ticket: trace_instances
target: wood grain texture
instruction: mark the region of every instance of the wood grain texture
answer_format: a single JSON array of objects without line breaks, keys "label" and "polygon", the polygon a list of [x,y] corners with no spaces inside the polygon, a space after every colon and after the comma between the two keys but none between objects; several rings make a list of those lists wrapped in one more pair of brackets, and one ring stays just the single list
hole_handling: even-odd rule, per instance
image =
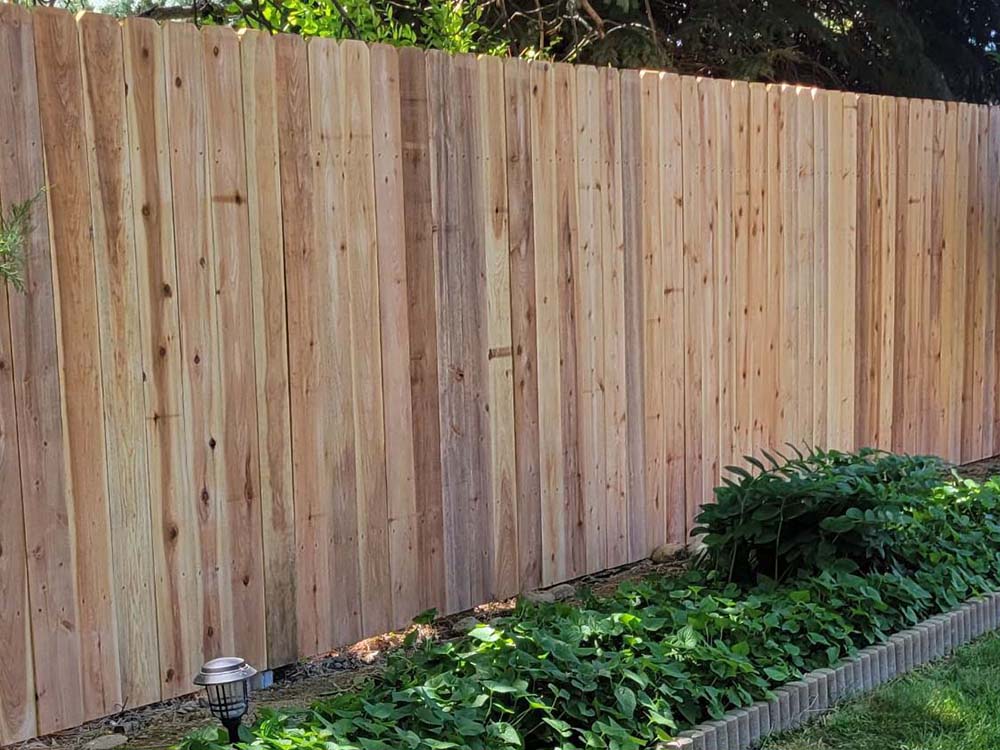
[{"label": "wood grain texture", "polygon": [[579,390],[577,384],[578,352],[574,333],[579,312],[575,291],[580,281],[574,272],[574,261],[580,254],[580,214],[578,189],[579,131],[576,79],[572,65],[555,65],[554,76],[554,125],[556,133],[554,153],[555,165],[555,211],[554,218],[557,285],[557,321],[559,362],[558,379],[562,454],[563,522],[556,532],[563,536],[563,577],[580,576],[586,568],[585,500],[583,496],[581,465]]},{"label": "wood grain texture", "polygon": [[177,298],[177,270],[175,258],[163,47],[160,29],[154,22],[131,20],[124,24],[123,37],[133,223],[138,283],[145,411],[144,415],[154,566],[157,573],[155,591],[161,696],[181,692],[181,676],[193,668],[200,648],[199,581],[191,573],[197,569],[198,536],[196,508],[182,499],[190,479],[184,426],[179,313]]},{"label": "wood grain texture", "polygon": [[828,347],[827,388],[826,408],[829,425],[828,445],[840,449],[853,446],[855,418],[856,294],[857,272],[857,149],[858,97],[850,94],[830,94],[825,97],[827,105],[827,126],[830,181],[828,187],[830,214],[827,228],[828,280],[823,283],[828,302],[828,327],[824,344]]},{"label": "wood grain texture", "polygon": [[513,353],[515,454],[517,499],[518,577],[521,588],[538,587],[542,580],[542,531],[540,473],[538,354],[535,259],[533,163],[532,96],[529,64],[524,61],[510,61],[504,67],[507,174],[508,233],[510,278],[511,332]]},{"label": "wood grain texture", "polygon": [[[604,405],[606,485],[605,522],[607,545],[607,564],[609,568],[629,561],[629,424],[628,420],[625,271],[625,248],[623,203],[622,122],[620,74],[612,69],[600,69],[600,100],[600,173],[601,249],[604,339]],[[683,428],[678,437],[683,438]]]},{"label": "wood grain texture", "polygon": [[[751,191],[750,106],[750,85],[734,84],[731,94],[730,136],[732,161],[733,251],[731,262],[731,310],[732,434],[727,464],[737,463],[753,451],[753,367],[755,335],[763,331],[754,317],[752,301],[754,285],[758,285],[763,277],[759,270],[767,265],[759,263],[759,258],[750,256]],[[759,326],[752,326],[751,321],[757,322]]]},{"label": "wood grain texture", "polygon": [[769,226],[768,203],[769,121],[768,90],[763,84],[751,84],[749,88],[749,108],[747,126],[747,143],[749,158],[747,240],[746,253],[753,261],[749,266],[746,280],[741,280],[737,275],[737,282],[746,284],[746,299],[749,310],[747,319],[748,341],[738,345],[738,353],[742,350],[750,375],[750,426],[749,447],[751,453],[756,453],[762,446],[771,444],[773,421],[775,370],[772,361],[776,334],[775,330],[772,299],[769,289],[772,273],[768,244]]},{"label": "wood grain texture", "polygon": [[428,88],[431,113],[432,197],[435,222],[440,228],[435,267],[437,274],[438,354],[443,498],[447,600],[449,608],[469,606],[489,590],[492,571],[492,524],[489,426],[487,420],[487,381],[485,237],[481,218],[485,203],[478,163],[481,157],[480,87],[472,60],[432,55],[428,57]]},{"label": "wood grain texture", "polygon": [[716,272],[718,189],[719,178],[717,156],[719,130],[717,84],[706,79],[684,79],[682,83],[684,184],[684,274],[685,340],[685,435],[688,459],[686,467],[686,500],[687,516],[691,525],[701,504],[709,500],[718,469],[719,421],[718,303],[715,296]]},{"label": "wood grain texture", "polygon": [[59,300],[58,311],[60,382],[67,456],[68,504],[72,511],[71,523],[77,549],[75,566],[84,716],[111,714],[122,699],[113,595],[111,521],[109,512],[97,286],[95,271],[83,90],[82,66],[77,26],[71,13],[49,9],[33,15],[36,52],[49,63],[38,68],[38,90],[47,184],[60,186],[49,198],[55,293]]},{"label": "wood grain texture", "polygon": [[125,76],[121,26],[114,18],[87,13],[79,19],[80,46],[84,72],[84,100],[97,297],[99,321],[111,537],[114,542],[114,601],[123,702],[140,705],[159,698],[154,568],[144,415],[141,318],[135,246],[125,93],[121,83]]},{"label": "wood grain texture", "polygon": [[645,468],[645,543],[649,551],[666,540],[667,528],[668,477],[667,472],[667,421],[665,399],[668,360],[666,307],[667,299],[667,248],[663,247],[661,185],[661,150],[667,147],[662,135],[660,96],[660,74],[650,71],[640,73],[640,159],[642,163],[641,181],[638,187],[640,244],[642,264],[643,356],[643,381]]},{"label": "wood grain texture", "polygon": [[626,469],[627,503],[622,512],[625,517],[625,558],[630,561],[640,559],[649,553],[646,537],[646,499],[644,373],[644,354],[643,349],[644,319],[641,193],[644,167],[641,156],[641,134],[642,102],[640,77],[637,71],[622,71],[620,97],[622,146],[622,212],[623,268],[625,377],[626,399],[625,407],[628,460]]},{"label": "wood grain texture", "polygon": [[[323,550],[304,584],[310,586],[319,641],[331,646],[355,640],[362,631],[362,572],[355,421],[356,416],[351,344],[352,330],[350,251],[345,227],[344,164],[344,110],[335,104],[344,96],[343,50],[330,40],[308,45],[308,79],[311,116],[310,151],[316,163],[311,176],[314,206],[303,218],[307,228],[301,258],[290,255],[286,243],[286,260],[296,259],[301,280],[300,292],[289,289],[289,299],[295,296],[309,334],[303,365],[306,381],[297,386],[293,375],[293,426],[300,420],[315,447],[309,450],[308,471],[315,488],[301,495],[311,510],[295,516],[309,530],[301,537]],[[291,214],[286,221],[298,219]]]},{"label": "wood grain texture", "polygon": [[181,412],[189,473],[176,501],[196,514],[196,563],[186,559],[174,572],[179,578],[197,581],[196,615],[181,620],[177,611],[167,613],[174,631],[186,630],[190,642],[183,660],[174,667],[170,690],[183,694],[200,668],[199,654],[223,654],[233,647],[234,613],[231,604],[233,590],[226,557],[228,538],[226,503],[228,499],[226,464],[219,444],[224,442],[222,341],[215,291],[219,288],[212,220],[213,203],[209,185],[208,124],[205,65],[201,33],[187,26],[167,25],[162,29],[169,140],[169,157],[177,281],[158,290],[161,296],[178,296],[180,350],[183,397]]},{"label": "wood grain texture", "polygon": [[[32,646],[37,657],[34,667],[39,732],[46,733],[81,723],[86,714],[83,696],[83,661],[80,631],[79,594],[71,480],[67,475],[68,448],[62,407],[56,272],[52,265],[50,228],[44,202],[36,202],[30,212],[31,229],[22,248],[25,293],[8,295],[8,301],[24,526],[31,614]],[[0,9],[0,120],[5,126],[0,148],[0,195],[9,207],[33,198],[46,184],[33,33],[33,16],[20,6],[4,5]]]},{"label": "wood grain texture", "polygon": [[362,625],[365,633],[388,629],[391,618],[385,440],[383,420],[382,371],[379,302],[379,277],[372,147],[371,75],[368,46],[359,42],[347,41],[341,47],[344,103],[342,117],[344,196],[343,228],[347,249],[350,313],[356,469],[361,563]]},{"label": "wood grain texture", "polygon": [[605,512],[607,479],[605,436],[605,335],[602,252],[603,228],[600,132],[602,122],[600,114],[601,95],[599,74],[595,68],[581,67],[577,69],[578,177],[579,245],[573,257],[575,324],[574,337],[577,354],[576,387],[578,397],[580,478],[584,509],[585,562],[587,569],[607,568],[607,533]]},{"label": "wood grain texture", "polygon": [[[8,284],[0,287],[0,481],[6,489],[0,497],[0,512],[5,521],[0,527],[0,546],[5,551],[0,557],[0,595],[6,604],[0,616],[0,733],[0,744],[9,744],[33,737],[37,732],[37,722],[27,580],[27,558],[25,545],[23,503],[17,429],[16,403],[13,376],[13,352],[8,304]],[[7,212],[7,207],[0,192],[0,211]]]},{"label": "wood grain texture", "polygon": [[253,663],[267,663],[265,623],[259,618],[245,618],[241,613],[265,610],[263,549],[255,543],[263,539],[257,410],[245,407],[257,397],[249,212],[247,206],[248,184],[239,39],[233,30],[215,26],[201,32],[206,85],[204,91],[207,118],[206,153],[215,280],[214,301],[218,331],[217,347],[221,428],[213,450],[219,456],[220,522],[225,532],[220,538],[221,576],[226,577],[232,618],[225,646]]},{"label": "wood grain texture", "polygon": [[[320,53],[320,44],[308,50],[304,41],[291,35],[275,38],[276,114],[278,133],[282,225],[287,308],[289,385],[293,484],[295,491],[293,506],[296,576],[295,608],[299,654],[330,649],[333,645],[331,630],[343,621],[332,620],[329,574],[331,550],[329,546],[331,486],[317,466],[328,450],[325,438],[317,423],[328,410],[326,386],[322,379],[321,355],[316,346],[325,309],[309,304],[315,293],[311,287],[325,282],[313,245],[314,196],[311,98],[309,88],[310,70]],[[348,466],[339,454],[333,456],[338,470],[353,469],[353,459]],[[348,612],[357,617],[357,604],[351,602]],[[357,578],[348,575],[346,581],[350,587]]]},{"label": "wood grain texture", "polygon": [[944,181],[945,207],[943,222],[942,312],[945,317],[942,332],[943,397],[945,412],[946,455],[960,461],[962,446],[962,431],[964,364],[964,296],[966,265],[966,254],[964,209],[968,183],[967,178],[968,163],[959,104],[950,102],[946,107],[945,152],[946,165]]},{"label": "wood grain texture", "polygon": [[504,90],[504,67],[501,61],[491,57],[480,57],[477,62],[481,130],[480,165],[483,194],[484,267],[486,279],[487,372],[488,386],[486,405],[489,426],[491,495],[492,555],[489,596],[503,598],[518,592],[519,548],[517,521],[517,471],[515,455],[514,360],[511,314],[511,270],[509,246],[505,97],[496,95]]},{"label": "wood grain texture", "polygon": [[416,49],[399,50],[401,137],[409,332],[411,400],[418,523],[417,543],[419,563],[420,602],[427,608],[445,609],[445,567],[443,528],[439,407],[439,375],[437,359],[437,326],[435,230],[432,211],[430,125],[426,56]]},{"label": "wood grain texture", "polygon": [[414,452],[413,404],[410,371],[411,360],[407,257],[402,153],[400,69],[398,54],[394,48],[380,45],[371,48],[371,83],[374,171],[378,256],[383,401],[384,405],[389,558],[392,593],[392,621],[394,626],[403,625],[421,611],[419,575],[418,522]]},{"label": "wood grain texture", "polygon": [[275,664],[293,661],[299,653],[297,640],[295,526],[288,362],[288,337],[283,247],[277,107],[275,40],[262,32],[245,31],[240,38],[243,118],[246,157],[250,271],[251,275],[259,463],[266,635],[268,663]]},{"label": "wood grain texture", "polygon": [[568,577],[572,553],[568,537],[574,521],[568,515],[564,444],[562,394],[560,380],[563,342],[560,335],[559,288],[559,228],[557,220],[556,139],[556,92],[555,69],[551,64],[530,67],[531,97],[531,153],[535,263],[535,299],[538,364],[537,370],[542,532],[542,584],[548,584]]}]

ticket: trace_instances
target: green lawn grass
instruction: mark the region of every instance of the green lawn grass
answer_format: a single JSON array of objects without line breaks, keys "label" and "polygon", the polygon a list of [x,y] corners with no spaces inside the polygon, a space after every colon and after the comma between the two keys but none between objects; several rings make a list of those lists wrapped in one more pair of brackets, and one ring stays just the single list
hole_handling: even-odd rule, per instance
[{"label": "green lawn grass", "polygon": [[849,703],[803,729],[766,740],[764,750],[995,750],[1000,747],[1000,636],[991,636],[959,650],[954,657],[939,665],[926,668],[893,682],[868,696]]}]

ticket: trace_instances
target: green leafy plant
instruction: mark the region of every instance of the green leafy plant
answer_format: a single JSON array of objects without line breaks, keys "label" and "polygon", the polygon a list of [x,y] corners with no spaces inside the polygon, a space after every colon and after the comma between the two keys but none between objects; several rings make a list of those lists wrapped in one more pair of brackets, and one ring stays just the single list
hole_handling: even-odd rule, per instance
[{"label": "green leafy plant", "polygon": [[886,539],[877,539],[883,513],[896,511],[890,499],[924,491],[941,483],[945,465],[937,458],[895,455],[871,449],[850,453],[814,449],[804,453],[792,446],[793,456],[762,454],[769,465],[753,457],[747,457],[750,468],[726,467],[731,476],[715,491],[717,503],[705,506],[696,520],[695,534],[704,534],[705,563],[721,572],[729,580],[754,581],[764,575],[779,581],[797,573],[818,571],[834,565],[851,564],[866,568],[884,555]]},{"label": "green leafy plant", "polygon": [[25,245],[32,228],[31,217],[34,206],[44,191],[40,190],[36,195],[25,201],[12,205],[6,215],[0,214],[0,280],[5,281],[18,291],[24,292],[24,281]]},{"label": "green leafy plant", "polygon": [[[643,749],[674,736],[682,729],[768,695],[772,688],[811,669],[833,665],[847,655],[981,591],[1000,587],[1000,525],[996,518],[1000,489],[997,479],[981,484],[947,477],[939,461],[865,452],[857,455],[815,453],[771,464],[805,462],[786,470],[786,481],[827,486],[831,472],[847,489],[854,485],[843,477],[863,477],[873,491],[835,494],[838,513],[807,512],[818,538],[853,555],[857,549],[882,550],[877,564],[863,565],[848,557],[819,571],[797,561],[780,581],[766,574],[732,582],[720,561],[726,529],[740,525],[738,513],[716,522],[709,564],[676,577],[662,576],[624,583],[609,597],[583,592],[579,602],[535,605],[521,602],[512,614],[478,626],[456,641],[413,643],[389,656],[383,674],[318,701],[308,710],[264,712],[244,735],[243,748],[339,750],[507,750]],[[180,746],[184,750],[221,750],[225,746],[215,729],[190,735]],[[737,479],[726,487],[737,488],[756,482],[771,467]],[[831,518],[848,518],[851,528],[821,529]],[[859,497],[871,505],[872,517],[852,512]],[[786,497],[780,479],[771,479],[769,496]],[[858,537],[841,545],[840,536]],[[771,503],[760,496],[757,508]]]}]

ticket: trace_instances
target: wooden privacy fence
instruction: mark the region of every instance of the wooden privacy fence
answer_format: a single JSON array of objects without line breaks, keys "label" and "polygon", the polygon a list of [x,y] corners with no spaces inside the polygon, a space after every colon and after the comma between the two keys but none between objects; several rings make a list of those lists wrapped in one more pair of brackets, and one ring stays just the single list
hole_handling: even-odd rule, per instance
[{"label": "wooden privacy fence", "polygon": [[997,305],[1000,226],[1000,109],[471,56],[154,23],[0,5],[0,204],[6,210],[47,186],[27,246],[27,294],[0,289],[0,737],[5,743],[188,691],[201,659],[236,651],[258,666],[277,666],[400,625],[427,607],[448,611],[642,558],[658,543],[683,541],[725,463],[787,440],[848,448],[865,444],[973,460],[1000,449]]}]

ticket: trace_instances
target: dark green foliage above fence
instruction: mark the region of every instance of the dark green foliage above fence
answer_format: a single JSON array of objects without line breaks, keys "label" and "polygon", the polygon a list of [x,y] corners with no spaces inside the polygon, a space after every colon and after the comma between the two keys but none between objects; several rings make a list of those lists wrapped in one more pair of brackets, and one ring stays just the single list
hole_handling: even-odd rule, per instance
[{"label": "dark green foliage above fence", "polygon": [[[991,102],[1000,101],[1000,57],[996,48],[1000,26],[1000,0],[908,0],[771,0],[750,3],[745,0],[558,0],[554,2],[474,0],[280,0],[117,0],[97,6],[123,14],[143,13],[164,19],[187,18],[320,36],[429,47],[454,52],[507,53],[614,66],[667,68],[676,72],[746,80],[787,82],[900,96]],[[54,0],[73,7],[88,7],[93,0]],[[48,5],[50,0],[27,0]]]}]

